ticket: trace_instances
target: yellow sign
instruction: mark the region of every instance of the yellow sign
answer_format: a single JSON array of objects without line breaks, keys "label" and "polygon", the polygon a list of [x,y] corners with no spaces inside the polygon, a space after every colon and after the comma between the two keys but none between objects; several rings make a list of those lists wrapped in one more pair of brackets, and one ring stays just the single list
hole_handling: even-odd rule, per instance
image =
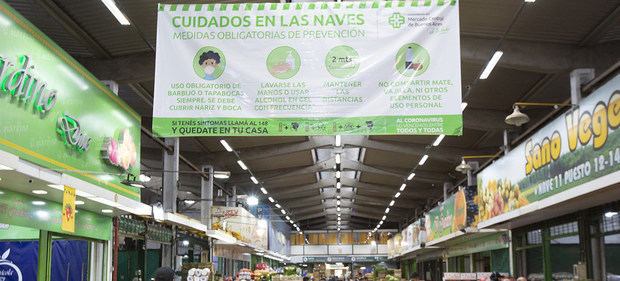
[{"label": "yellow sign", "polygon": [[75,189],[70,187],[65,186],[64,188],[62,214],[62,230],[67,232],[71,232],[71,233],[75,232],[75,204],[76,196]]}]

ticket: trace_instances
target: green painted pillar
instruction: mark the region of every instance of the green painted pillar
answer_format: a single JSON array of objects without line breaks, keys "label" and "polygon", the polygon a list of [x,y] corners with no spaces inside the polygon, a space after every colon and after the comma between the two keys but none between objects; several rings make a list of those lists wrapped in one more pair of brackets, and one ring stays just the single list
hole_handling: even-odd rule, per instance
[{"label": "green painted pillar", "polygon": [[38,268],[37,273],[37,281],[49,281],[51,278],[51,253],[52,235],[47,231],[41,230],[39,238]]},{"label": "green painted pillar", "polygon": [[553,280],[552,275],[551,257],[550,250],[551,252],[549,227],[545,227],[542,229],[543,255],[543,267],[544,277],[546,281],[551,281]]}]

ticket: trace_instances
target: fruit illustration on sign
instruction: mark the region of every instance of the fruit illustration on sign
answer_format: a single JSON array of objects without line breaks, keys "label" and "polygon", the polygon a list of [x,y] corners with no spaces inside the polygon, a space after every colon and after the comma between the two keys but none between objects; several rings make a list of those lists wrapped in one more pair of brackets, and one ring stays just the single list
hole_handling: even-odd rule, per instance
[{"label": "fruit illustration on sign", "polygon": [[103,158],[108,160],[111,164],[115,166],[120,167],[124,170],[128,170],[136,163],[137,159],[137,151],[135,143],[131,134],[128,128],[123,128],[120,133],[118,140],[109,137],[104,139],[104,143],[102,149]]},{"label": "fruit illustration on sign", "polygon": [[71,205],[72,204],[66,204],[63,210],[63,211],[66,221],[71,221],[74,211],[73,213],[73,209]]},{"label": "fruit illustration on sign", "polygon": [[[0,280],[14,280],[21,281],[23,280],[21,270],[14,263],[7,259],[10,253],[10,249],[7,249],[2,255],[0,258]],[[14,277],[15,275],[17,278],[16,280]]]}]

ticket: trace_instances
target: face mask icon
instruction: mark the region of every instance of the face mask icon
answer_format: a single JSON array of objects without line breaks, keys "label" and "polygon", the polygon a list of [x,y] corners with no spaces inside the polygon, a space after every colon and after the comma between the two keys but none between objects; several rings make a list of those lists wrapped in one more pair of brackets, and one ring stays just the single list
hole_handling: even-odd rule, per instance
[{"label": "face mask icon", "polygon": [[215,69],[216,68],[210,65],[209,65],[205,67],[204,70],[206,74],[210,75],[214,73]]}]

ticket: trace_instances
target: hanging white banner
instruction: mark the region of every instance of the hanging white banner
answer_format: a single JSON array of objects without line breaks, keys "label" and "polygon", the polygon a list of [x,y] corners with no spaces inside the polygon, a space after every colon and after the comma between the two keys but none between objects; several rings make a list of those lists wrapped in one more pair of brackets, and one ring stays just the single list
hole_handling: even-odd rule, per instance
[{"label": "hanging white banner", "polygon": [[462,134],[459,22],[457,1],[430,1],[218,4],[192,5],[159,5],[158,19],[153,131],[159,136],[265,135],[390,134],[437,134],[458,135]]}]

